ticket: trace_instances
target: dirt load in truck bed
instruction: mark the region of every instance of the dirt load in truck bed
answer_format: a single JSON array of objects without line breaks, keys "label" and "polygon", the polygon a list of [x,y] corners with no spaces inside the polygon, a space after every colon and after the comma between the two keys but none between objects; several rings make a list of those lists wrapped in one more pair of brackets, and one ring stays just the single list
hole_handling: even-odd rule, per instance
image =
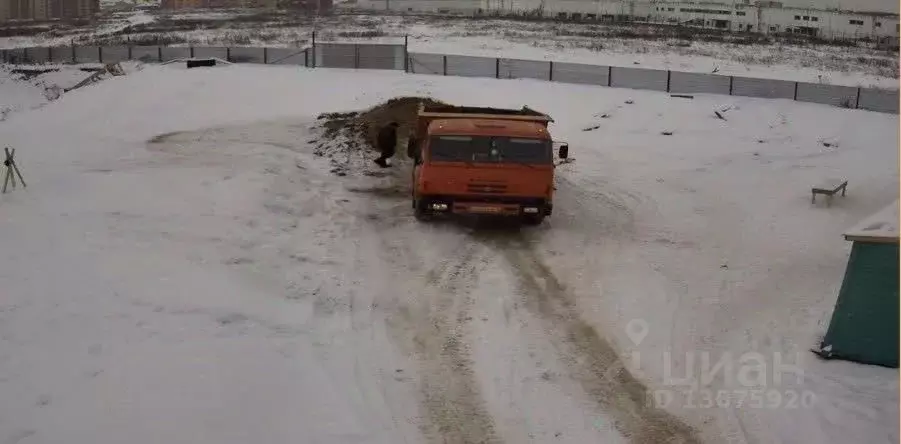
[{"label": "dirt load in truck bed", "polygon": [[432,104],[426,103],[423,111],[430,113],[447,113],[470,114],[488,114],[508,116],[530,116],[543,117],[545,114],[526,107],[519,109],[507,109],[484,107],[458,106],[439,104]]}]

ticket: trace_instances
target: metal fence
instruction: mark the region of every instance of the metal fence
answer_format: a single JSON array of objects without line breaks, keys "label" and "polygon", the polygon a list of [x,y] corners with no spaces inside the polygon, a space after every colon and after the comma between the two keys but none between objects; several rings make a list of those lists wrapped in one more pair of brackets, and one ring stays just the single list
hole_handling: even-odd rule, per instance
[{"label": "metal fence", "polygon": [[778,80],[626,67],[605,66],[543,61],[418,53],[409,53],[408,72],[422,74],[475,77],[490,77],[504,79],[535,79],[549,81],[657,91],[682,94],[701,93],[791,100],[898,114],[899,110],[899,91]]},{"label": "metal fence", "polygon": [[80,63],[104,63],[138,60],[146,62],[162,62],[192,58],[217,58],[235,63],[257,63],[332,68],[400,70],[420,74],[507,79],[533,79],[567,83],[650,90],[672,93],[701,93],[791,100],[898,114],[899,110],[899,91],[698,73],[530,60],[419,53],[409,53],[405,44],[315,43],[311,48],[125,46],[41,47],[0,50],[0,61],[13,64]]}]

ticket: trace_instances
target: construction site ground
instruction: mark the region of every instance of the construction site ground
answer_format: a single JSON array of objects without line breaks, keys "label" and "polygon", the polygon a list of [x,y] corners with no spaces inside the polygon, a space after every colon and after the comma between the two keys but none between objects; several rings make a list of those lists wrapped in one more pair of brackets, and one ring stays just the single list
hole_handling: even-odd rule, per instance
[{"label": "construction site ground", "polygon": [[[898,440],[898,375],[891,369],[817,360],[810,351],[827,327],[849,251],[841,232],[898,197],[898,116],[787,101],[699,95],[685,100],[661,93],[517,80],[475,79],[271,66],[221,66],[191,69],[173,65],[151,66],[74,90],[38,109],[21,108],[0,125],[0,141],[13,148],[27,184],[0,197],[0,442],[396,443],[886,443]],[[450,222],[420,223],[413,218],[409,192],[410,165],[400,148],[391,169],[377,168],[361,119],[383,120],[372,108],[398,97],[426,97],[456,105],[538,109],[553,116],[552,135],[569,143],[573,162],[558,166],[554,214],[539,227],[482,226]],[[828,206],[810,203],[810,185],[837,174],[849,179],[848,195]],[[749,353],[762,355],[769,377],[756,387],[735,382]],[[797,365],[802,373],[771,377],[778,362]],[[767,395],[760,408],[741,396]],[[707,396],[726,393],[725,403],[705,403]],[[709,364],[732,362],[709,377]]]}]

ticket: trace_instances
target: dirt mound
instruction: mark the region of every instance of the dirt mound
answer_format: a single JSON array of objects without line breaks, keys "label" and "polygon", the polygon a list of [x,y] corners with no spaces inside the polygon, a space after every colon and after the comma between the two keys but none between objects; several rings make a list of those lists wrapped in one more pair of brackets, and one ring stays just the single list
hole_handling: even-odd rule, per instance
[{"label": "dirt mound", "polygon": [[378,130],[392,121],[400,123],[399,134],[405,134],[411,130],[416,120],[418,109],[421,103],[427,106],[448,105],[444,103],[430,98],[412,97],[399,97],[387,101],[360,114],[356,120],[370,147],[375,149]]},{"label": "dirt mound", "polygon": [[400,123],[399,133],[405,135],[415,121],[418,109],[420,104],[425,104],[429,106],[448,106],[444,103],[427,97],[398,97],[361,112],[335,113],[328,113],[320,115],[318,119],[322,121],[325,128],[334,132],[339,131],[344,128],[349,128],[372,149],[377,149],[376,142],[378,130],[392,121]]},{"label": "dirt mound", "polygon": [[[318,116],[318,136],[312,141],[316,146],[314,154],[331,158],[333,166],[332,172],[341,175],[347,175],[360,161],[371,163],[370,154],[377,150],[377,135],[380,128],[393,121],[399,123],[398,134],[398,147],[404,147],[406,137],[415,122],[418,110],[420,104],[448,106],[444,103],[427,97],[397,97],[364,111],[352,112],[325,113]],[[394,160],[396,162],[402,158],[404,150],[399,148]]]}]

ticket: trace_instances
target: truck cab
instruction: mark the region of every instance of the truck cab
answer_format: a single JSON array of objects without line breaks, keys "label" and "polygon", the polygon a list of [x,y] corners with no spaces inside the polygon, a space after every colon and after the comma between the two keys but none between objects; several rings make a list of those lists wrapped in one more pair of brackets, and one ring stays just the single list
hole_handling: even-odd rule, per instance
[{"label": "truck cab", "polygon": [[[554,185],[554,143],[547,127],[552,120],[549,116],[525,108],[521,110],[463,107],[421,107],[418,115],[417,128],[408,143],[408,154],[414,161],[412,188],[413,208],[417,218],[423,220],[437,214],[470,214],[515,217],[526,223],[536,225],[552,214]],[[562,145],[558,154],[562,159],[567,157],[568,146]]]}]

